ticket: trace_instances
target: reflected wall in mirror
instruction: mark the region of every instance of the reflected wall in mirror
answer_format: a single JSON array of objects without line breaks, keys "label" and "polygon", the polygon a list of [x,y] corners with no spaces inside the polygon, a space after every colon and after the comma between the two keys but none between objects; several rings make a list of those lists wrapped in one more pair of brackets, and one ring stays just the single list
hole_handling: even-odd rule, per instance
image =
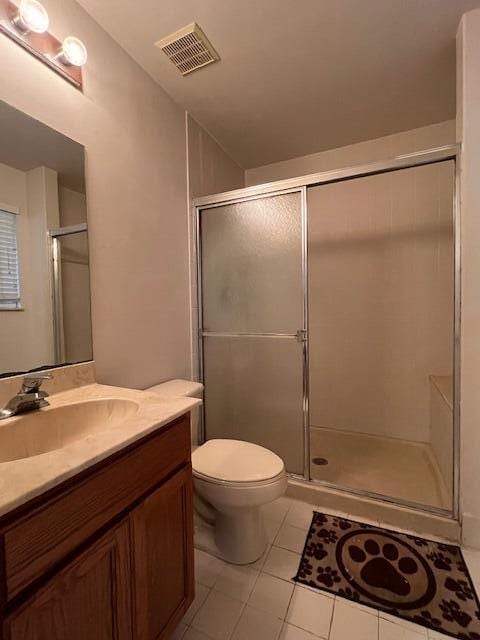
[{"label": "reflected wall in mirror", "polygon": [[92,360],[89,260],[87,232],[87,212],[83,147],[65,136],[0,101],[0,375],[9,375],[38,368]]}]

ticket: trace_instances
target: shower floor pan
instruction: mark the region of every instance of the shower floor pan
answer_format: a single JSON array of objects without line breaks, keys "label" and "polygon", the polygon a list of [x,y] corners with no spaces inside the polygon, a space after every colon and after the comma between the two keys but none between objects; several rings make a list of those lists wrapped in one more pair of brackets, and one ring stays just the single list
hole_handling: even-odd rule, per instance
[{"label": "shower floor pan", "polygon": [[[311,478],[315,480],[325,481],[341,488],[365,491],[409,502],[449,510],[451,506],[451,498],[430,445],[425,443],[390,438],[325,428],[310,427]],[[314,458],[324,459],[328,463],[320,465],[313,463]]]}]

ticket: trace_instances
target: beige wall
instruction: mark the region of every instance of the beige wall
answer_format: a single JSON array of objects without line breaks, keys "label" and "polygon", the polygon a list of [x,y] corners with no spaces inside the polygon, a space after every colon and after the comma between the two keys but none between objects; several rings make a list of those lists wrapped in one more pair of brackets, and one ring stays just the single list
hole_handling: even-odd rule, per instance
[{"label": "beige wall", "polygon": [[417,441],[430,441],[430,375],[452,376],[453,346],[453,206],[454,163],[448,162],[316,187],[308,191],[309,225],[309,277],[310,407],[311,425]]},{"label": "beige wall", "polygon": [[87,221],[87,203],[85,194],[60,186],[59,191],[60,225],[63,226],[69,226],[84,223]]},{"label": "beige wall", "polygon": [[99,382],[142,388],[166,378],[187,376],[190,370],[187,208],[185,130],[184,113],[80,7],[74,0],[44,0],[51,19],[51,30],[59,39],[73,33],[85,41],[89,54],[83,94],[6,38],[0,38],[0,98],[85,145],[92,276],[92,304],[94,351]]},{"label": "beige wall", "polygon": [[461,210],[462,222],[461,236],[462,242],[462,323],[461,346],[461,388],[460,392],[461,414],[461,457],[460,461],[461,481],[461,509],[463,520],[463,539],[466,544],[480,547],[480,474],[479,469],[480,447],[480,407],[479,392],[480,370],[480,218],[480,81],[480,10],[475,10],[463,16],[457,37],[458,85],[457,103],[458,107],[458,135],[462,143],[461,192],[462,206]]},{"label": "beige wall", "polygon": [[246,170],[245,174],[246,184],[248,186],[299,176],[382,160],[397,156],[438,146],[454,143],[456,139],[455,130],[455,121],[453,120],[395,134],[372,140],[301,157],[252,169]]},{"label": "beige wall", "polygon": [[54,362],[53,317],[51,294],[51,277],[47,233],[50,226],[58,226],[58,202],[56,197],[57,179],[55,172],[42,166],[26,173],[0,163],[0,206],[11,211],[18,211],[17,224],[17,237],[19,256],[19,265],[20,287],[22,310],[16,311],[0,311],[0,373],[25,370]]},{"label": "beige wall", "polygon": [[191,198],[212,194],[244,187],[245,183],[245,172],[235,161],[231,159],[212,137],[189,115],[187,115],[187,139],[189,179],[189,192]]}]

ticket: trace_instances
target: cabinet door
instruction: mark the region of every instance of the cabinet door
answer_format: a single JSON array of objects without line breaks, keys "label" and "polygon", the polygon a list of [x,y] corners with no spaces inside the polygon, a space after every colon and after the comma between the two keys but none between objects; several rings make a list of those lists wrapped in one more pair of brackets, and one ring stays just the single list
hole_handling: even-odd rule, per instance
[{"label": "cabinet door", "polygon": [[126,521],[106,534],[67,566],[52,578],[20,607],[4,621],[4,640],[132,640],[132,616],[131,605],[129,523]]},{"label": "cabinet door", "polygon": [[168,638],[193,600],[194,585],[193,562],[193,516],[192,493],[192,474],[190,464],[175,475],[147,498],[131,515],[134,571],[135,640],[155,640]]}]

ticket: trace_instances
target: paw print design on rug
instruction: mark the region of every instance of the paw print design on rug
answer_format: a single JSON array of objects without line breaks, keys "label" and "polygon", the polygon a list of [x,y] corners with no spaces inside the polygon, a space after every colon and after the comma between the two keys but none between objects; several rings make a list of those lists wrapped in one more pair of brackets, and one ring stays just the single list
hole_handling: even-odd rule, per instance
[{"label": "paw print design on rug", "polygon": [[379,532],[371,530],[358,531],[354,530],[344,536],[337,546],[336,557],[340,571],[349,582],[361,593],[380,605],[404,609],[418,608],[426,605],[433,599],[435,592],[435,578],[428,564],[421,556],[417,547],[411,545],[409,541],[399,539],[387,532]]},{"label": "paw print design on rug", "polygon": [[356,602],[360,602],[360,595],[349,587],[345,587],[347,588],[339,588],[338,593],[338,595],[342,596],[347,599],[352,600]]},{"label": "paw print design on rug", "polygon": [[318,570],[317,575],[317,580],[328,587],[332,587],[336,583],[340,582],[341,578],[340,578],[336,569],[331,569],[333,568],[328,566],[324,568],[319,566]]},{"label": "paw print design on rug", "polygon": [[326,514],[314,513],[296,581],[411,621],[461,640],[480,640],[479,601],[459,547],[381,528]]},{"label": "paw print design on rug", "polygon": [[309,559],[304,556],[301,561],[298,572],[297,577],[298,580],[302,580],[304,584],[308,584],[312,586],[316,586],[311,576],[313,576],[313,565],[307,560]]},{"label": "paw print design on rug", "polygon": [[320,561],[328,555],[328,553],[325,548],[323,542],[316,543],[312,543],[307,550],[305,554],[309,557],[314,557],[315,559]]},{"label": "paw print design on rug", "polygon": [[417,547],[424,547],[428,546],[428,541],[424,539],[420,538],[416,536],[405,534],[408,539],[413,541]]},{"label": "paw print design on rug", "polygon": [[329,518],[324,514],[315,512],[313,517],[312,526],[316,525],[321,526],[329,522]]},{"label": "paw print design on rug", "polygon": [[329,544],[331,544],[337,542],[338,538],[337,532],[335,530],[324,528],[323,528],[317,531],[317,533],[318,537],[322,539],[324,543]]},{"label": "paw print design on rug", "polygon": [[412,590],[407,576],[416,574],[418,570],[418,565],[415,559],[409,556],[400,557],[400,552],[395,544],[388,542],[381,547],[374,539],[368,538],[364,543],[363,548],[353,545],[349,546],[348,552],[352,561],[362,565],[360,573],[362,580],[368,585],[390,591],[399,596],[407,596]]},{"label": "paw print design on rug", "polygon": [[457,598],[462,601],[473,600],[474,596],[472,590],[466,580],[462,579],[455,580],[449,576],[445,581],[445,588],[456,593]]},{"label": "paw print design on rug", "polygon": [[470,615],[461,609],[461,608],[457,602],[453,600],[443,600],[440,604],[440,608],[443,614],[443,618],[448,621],[458,623],[461,627],[466,628],[470,623],[472,619]]},{"label": "paw print design on rug", "polygon": [[434,564],[436,568],[442,570],[447,571],[451,570],[452,563],[452,559],[440,551],[431,553],[427,556]]},{"label": "paw print design on rug", "polygon": [[426,626],[433,629],[441,629],[441,620],[433,616],[428,610],[423,610],[425,611],[421,611],[420,615],[414,615],[413,621],[421,625]]},{"label": "paw print design on rug", "polygon": [[352,523],[351,523],[347,520],[343,518],[338,517],[334,517],[332,522],[333,526],[340,529],[344,531],[348,530],[352,528]]}]

